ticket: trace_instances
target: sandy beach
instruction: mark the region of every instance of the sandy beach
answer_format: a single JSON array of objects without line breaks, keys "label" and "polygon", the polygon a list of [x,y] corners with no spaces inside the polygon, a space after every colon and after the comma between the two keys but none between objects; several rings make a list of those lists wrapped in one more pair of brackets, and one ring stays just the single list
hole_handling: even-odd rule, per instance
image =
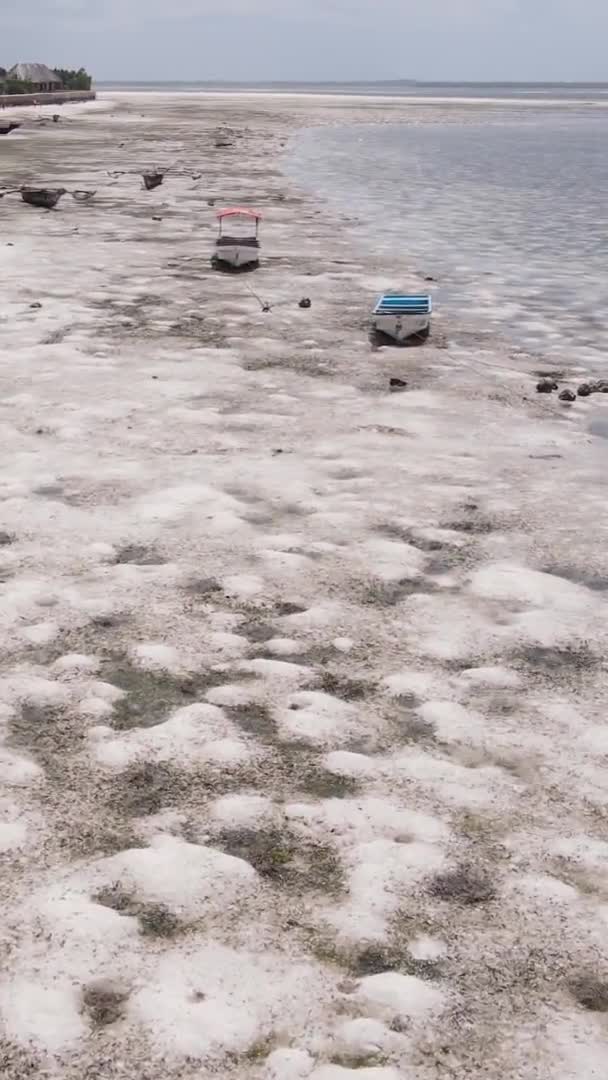
[{"label": "sandy beach", "polygon": [[[447,321],[439,303],[429,343],[410,349],[372,348],[367,323],[374,299],[383,288],[424,285],[425,268],[408,265],[407,237],[376,254],[357,245],[354,220],[337,216],[283,171],[291,140],[302,126],[414,119],[434,108],[457,121],[472,104],[280,95],[112,93],[0,141],[0,189],[31,183],[97,190],[90,204],[64,197],[55,212],[38,211],[12,195],[0,200],[0,641],[1,1075],[8,1080],[242,1080],[593,1080],[605,1075],[608,999],[607,678],[605,441],[588,433],[588,402],[570,408],[534,389],[551,362],[489,335],[465,313]],[[218,206],[253,205],[264,214],[262,266],[248,275],[220,274],[211,267]],[[170,167],[164,186],[146,193],[139,174],[151,166]],[[216,129],[231,129],[231,147],[216,149]],[[394,376],[408,382],[402,393],[389,392]]]}]

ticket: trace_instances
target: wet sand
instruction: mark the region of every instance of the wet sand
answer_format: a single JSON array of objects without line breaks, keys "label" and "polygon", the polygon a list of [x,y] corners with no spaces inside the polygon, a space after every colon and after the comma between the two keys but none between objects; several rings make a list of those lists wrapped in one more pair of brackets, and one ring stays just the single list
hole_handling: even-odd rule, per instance
[{"label": "wet sand", "polygon": [[[0,411],[2,446],[0,545],[2,947],[0,1072],[8,1078],[175,1080],[216,1076],[274,1080],[432,1080],[449,1077],[586,1080],[605,1071],[604,1014],[608,1008],[606,782],[605,451],[586,430],[591,404],[568,408],[534,392],[535,374],[550,365],[489,336],[466,318],[447,324],[439,308],[429,343],[414,349],[372,348],[366,326],[374,297],[383,287],[420,286],[401,237],[392,262],[359,249],[351,220],[336,218],[281,170],[290,139],[301,125],[414,118],[417,109],[470,108],[361,99],[131,94],[64,111],[62,122],[1,140],[0,187],[36,182],[97,190],[90,205],[64,198],[55,212],[36,211],[13,196],[0,200]],[[216,208],[224,204],[252,205],[264,212],[262,266],[237,277],[211,269]],[[152,166],[172,166],[164,186],[147,194],[138,174]],[[230,148],[215,149],[217,127],[232,129]],[[388,392],[393,375],[409,383],[403,394]]]}]

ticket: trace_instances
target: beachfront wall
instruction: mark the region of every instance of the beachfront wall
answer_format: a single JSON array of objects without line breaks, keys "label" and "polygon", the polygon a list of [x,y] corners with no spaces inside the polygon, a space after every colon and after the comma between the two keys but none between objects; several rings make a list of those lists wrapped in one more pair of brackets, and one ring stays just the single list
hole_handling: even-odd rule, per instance
[{"label": "beachfront wall", "polygon": [[23,106],[33,105],[52,104],[60,105],[64,103],[95,100],[97,92],[92,91],[62,91],[56,92],[8,95],[0,95],[0,107]]}]

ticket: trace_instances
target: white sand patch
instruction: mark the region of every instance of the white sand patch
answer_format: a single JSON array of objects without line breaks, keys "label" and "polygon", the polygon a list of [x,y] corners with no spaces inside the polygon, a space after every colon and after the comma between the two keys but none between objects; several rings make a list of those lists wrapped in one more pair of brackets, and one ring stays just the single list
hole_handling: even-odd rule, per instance
[{"label": "white sand patch", "polygon": [[445,801],[464,808],[472,808],[492,805],[509,797],[515,797],[522,789],[515,779],[503,770],[494,766],[471,768],[447,759],[416,751],[408,751],[394,755],[393,760],[395,768],[403,775],[434,792]]},{"label": "white sand patch", "polygon": [[476,742],[482,741],[486,734],[486,727],[483,717],[454,702],[444,701],[430,701],[423,704],[417,711],[422,720],[433,726],[438,738],[443,742]]},{"label": "white sand patch", "polygon": [[178,651],[174,648],[162,643],[149,642],[136,645],[132,650],[132,655],[142,668],[149,670],[154,670],[176,672],[180,670],[180,659]]},{"label": "white sand patch", "polygon": [[230,657],[242,656],[247,649],[249,644],[247,640],[239,635],[227,632],[217,632],[210,634],[209,639],[210,645],[214,646],[218,653]]},{"label": "white sand patch", "polygon": [[416,577],[423,570],[425,559],[423,553],[413,546],[408,544],[379,539],[367,542],[361,556],[367,556],[366,561],[369,570],[376,576],[386,581],[397,581],[403,578]]},{"label": "white sand patch", "polygon": [[139,510],[144,520],[170,521],[179,519],[201,507],[205,508],[211,517],[220,512],[237,510],[238,502],[223,492],[203,484],[192,483],[159,490],[144,497],[141,501]]},{"label": "white sand patch", "polygon": [[582,587],[555,576],[530,570],[526,567],[507,564],[494,564],[478,571],[471,577],[471,589],[476,595],[497,600],[515,601],[535,607],[554,609],[558,611],[579,612],[587,608],[592,603],[588,591]]},{"label": "white sand patch", "polygon": [[213,687],[205,693],[206,700],[217,706],[239,706],[248,704],[257,700],[260,694],[260,689],[254,685],[249,686],[241,683],[233,684],[228,683],[217,687]]},{"label": "white sand patch", "polygon": [[230,905],[251,895],[256,888],[257,875],[250,864],[213,848],[201,847],[167,835],[162,835],[153,839],[150,848],[128,850],[99,862],[94,870],[94,877],[100,883],[110,884],[118,880],[126,890],[132,889],[141,900],[166,905],[170,910],[186,919],[198,918],[225,910]]},{"label": "white sand patch", "polygon": [[361,754],[345,751],[335,751],[326,755],[323,762],[326,768],[337,775],[350,776],[354,778],[371,778],[380,775],[387,770],[384,761]]},{"label": "white sand patch", "polygon": [[59,658],[52,664],[52,670],[60,676],[67,678],[74,676],[93,674],[100,668],[100,662],[98,657],[72,653]]},{"label": "white sand patch", "polygon": [[448,951],[446,943],[440,939],[425,935],[421,935],[409,943],[408,950],[411,955],[414,959],[422,962],[431,963],[437,962],[446,956]]},{"label": "white sand patch", "polygon": [[16,821],[4,821],[1,819],[4,813],[0,813],[0,853],[16,850],[23,847],[25,843],[27,834],[27,827],[24,822]]},{"label": "white sand patch", "polygon": [[468,686],[494,689],[515,689],[522,685],[522,678],[516,672],[500,666],[489,666],[467,669],[460,674],[459,681]]},{"label": "white sand patch", "polygon": [[270,652],[277,656],[287,656],[305,652],[307,648],[307,645],[292,638],[274,638],[265,643],[265,647]]},{"label": "white sand patch", "polygon": [[312,670],[304,665],[290,663],[285,661],[266,659],[255,659],[248,661],[243,661],[238,664],[238,670],[249,672],[262,677],[267,681],[302,684],[309,681],[312,675]]},{"label": "white sand patch", "polygon": [[90,695],[82,698],[78,705],[79,714],[94,721],[101,721],[105,719],[109,719],[112,715],[114,710],[112,704],[102,698]]},{"label": "white sand patch", "polygon": [[318,629],[339,624],[342,616],[342,610],[336,603],[329,603],[322,604],[314,604],[303,611],[284,617],[284,623],[299,630],[308,629]]},{"label": "white sand patch", "polygon": [[345,901],[336,906],[324,908],[323,917],[343,939],[354,942],[376,940],[383,940],[391,917],[400,906],[404,894],[423,878],[444,865],[444,855],[440,842],[448,835],[445,826],[436,819],[404,809],[387,800],[369,797],[358,800],[327,800],[319,804],[291,804],[286,807],[286,816],[294,828],[323,843],[329,834],[340,853],[348,874],[348,894]]},{"label": "white sand patch", "polygon": [[239,574],[237,575],[230,575],[222,579],[222,587],[228,595],[243,599],[247,599],[255,596],[263,591],[264,587],[264,580],[258,576],[251,574]]},{"label": "white sand patch", "polygon": [[288,699],[286,709],[280,710],[275,714],[282,735],[305,740],[314,744],[326,746],[339,746],[347,738],[357,731],[361,722],[358,710],[353,706],[327,694],[314,691],[305,691],[292,694]]},{"label": "white sand patch", "polygon": [[391,1019],[395,1017],[414,1023],[424,1021],[442,1011],[447,1004],[446,993],[435,984],[431,984],[413,976],[403,975],[396,972],[387,972],[368,976],[361,980],[357,995],[366,1005],[372,1007],[379,1017]]},{"label": "white sand patch", "polygon": [[529,874],[517,877],[511,881],[510,887],[514,894],[519,897],[524,896],[549,906],[555,904],[564,904],[568,905],[576,903],[580,898],[577,889],[554,877],[537,874]]},{"label": "white sand patch", "polygon": [[99,762],[111,768],[124,769],[132,762],[139,759],[160,762],[176,761],[184,768],[196,768],[204,762],[219,762],[227,766],[239,764],[249,759],[251,752],[245,743],[237,737],[236,727],[229,721],[218,707],[208,704],[197,704],[178,710],[170,719],[152,728],[131,730],[118,737],[99,738],[99,730],[94,743],[94,755]]},{"label": "white sand patch", "polygon": [[413,670],[404,670],[385,677],[384,684],[391,696],[397,697],[407,695],[414,695],[423,698],[427,698],[437,693],[439,681],[438,677],[435,673]]},{"label": "white sand patch", "polygon": [[43,776],[43,771],[41,767],[29,759],[10,751],[4,747],[0,747],[0,782],[10,787],[18,787],[30,784]]},{"label": "white sand patch", "polygon": [[339,1052],[352,1058],[386,1055],[398,1047],[402,1048],[405,1041],[403,1037],[390,1030],[388,1026],[380,1021],[369,1017],[359,1017],[344,1022],[337,1028],[333,1040],[335,1047]]},{"label": "white sand patch", "polygon": [[569,837],[561,837],[553,841],[549,847],[552,854],[579,864],[592,871],[608,872],[608,842],[582,834]]},{"label": "white sand patch", "polygon": [[272,801],[264,796],[239,794],[225,796],[213,803],[210,809],[210,815],[212,819],[221,824],[233,828],[254,826],[263,823],[267,823],[279,815],[278,809]]},{"label": "white sand patch", "polygon": [[308,831],[324,833],[328,831],[335,835],[338,842],[348,845],[368,842],[376,839],[409,840],[415,839],[422,842],[441,843],[449,838],[449,828],[437,818],[407,808],[396,803],[391,798],[364,797],[359,799],[326,799],[315,804],[299,803],[287,804],[285,811],[290,820]]},{"label": "white sand patch", "polygon": [[350,652],[354,647],[355,643],[351,638],[345,637],[338,637],[333,640],[332,644],[339,652],[346,653]]},{"label": "white sand patch", "polygon": [[351,867],[348,876],[349,898],[337,908],[327,910],[326,919],[335,929],[340,937],[352,942],[384,940],[390,919],[398,910],[404,898],[420,880],[444,867],[444,856],[440,849],[432,845],[418,842],[395,842],[391,840],[377,840],[354,846],[345,857]]},{"label": "white sand patch", "polygon": [[56,622],[50,621],[35,624],[25,628],[21,632],[21,636],[25,639],[33,644],[46,644],[52,641],[59,634],[59,628]]},{"label": "white sand patch", "polygon": [[274,1031],[304,1032],[303,1018],[307,1017],[308,1030],[319,1022],[329,1000],[323,975],[311,965],[268,951],[254,955],[243,950],[237,951],[209,942],[195,948],[183,947],[159,958],[156,970],[147,984],[133,995],[129,1003],[129,1015],[145,1028],[147,1036],[159,1051],[172,1057],[200,1056],[210,1059],[223,1056],[226,1052],[241,1053]]},{"label": "white sand patch", "polygon": [[357,1080],[400,1080],[400,1075],[397,1070],[389,1066],[376,1066],[357,1068],[353,1068],[337,1065],[324,1065],[314,1071],[310,1076],[310,1080]]},{"label": "white sand patch", "polygon": [[69,690],[64,686],[56,682],[31,673],[21,672],[0,679],[0,700],[7,704],[13,704],[45,707],[58,707],[68,704],[70,697]]},{"label": "white sand patch", "polygon": [[294,1048],[280,1048],[272,1052],[267,1059],[264,1072],[264,1080],[304,1080],[309,1077],[314,1067],[314,1059],[307,1051]]},{"label": "white sand patch", "polygon": [[29,978],[21,977],[0,983],[0,1008],[8,1037],[23,1047],[33,1046],[54,1054],[75,1045],[88,1031],[80,1010],[80,997],[78,989],[68,980],[53,979],[50,983],[42,982],[38,976]]},{"label": "white sand patch", "polygon": [[111,683],[104,682],[100,680],[93,680],[88,685],[88,690],[93,697],[100,699],[110,704],[113,704],[125,696],[125,691]]}]

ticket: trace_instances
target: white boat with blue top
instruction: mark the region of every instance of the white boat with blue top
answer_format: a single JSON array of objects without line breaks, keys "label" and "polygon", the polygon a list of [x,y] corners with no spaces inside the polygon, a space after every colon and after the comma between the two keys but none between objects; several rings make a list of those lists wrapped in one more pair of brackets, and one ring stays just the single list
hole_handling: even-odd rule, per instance
[{"label": "white boat with blue top", "polygon": [[387,293],[380,296],[373,310],[373,325],[376,330],[390,337],[400,343],[414,336],[422,340],[429,335],[432,310],[432,297],[427,294],[407,294]]}]

